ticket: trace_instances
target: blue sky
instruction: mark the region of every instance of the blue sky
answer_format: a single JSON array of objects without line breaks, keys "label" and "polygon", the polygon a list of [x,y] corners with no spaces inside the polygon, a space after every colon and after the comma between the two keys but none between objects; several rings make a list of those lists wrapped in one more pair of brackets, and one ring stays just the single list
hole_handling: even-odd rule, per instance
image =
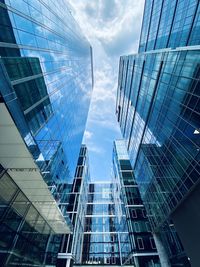
[{"label": "blue sky", "polygon": [[90,42],[93,49],[94,73],[94,86],[89,114],[83,142],[87,145],[89,151],[90,171],[92,180],[111,180],[112,153],[113,141],[121,137],[120,130],[115,115],[115,106],[117,87],[118,69],[119,59],[120,55],[132,54],[137,52],[143,12],[144,4],[144,0],[68,0],[71,6],[72,13]]}]

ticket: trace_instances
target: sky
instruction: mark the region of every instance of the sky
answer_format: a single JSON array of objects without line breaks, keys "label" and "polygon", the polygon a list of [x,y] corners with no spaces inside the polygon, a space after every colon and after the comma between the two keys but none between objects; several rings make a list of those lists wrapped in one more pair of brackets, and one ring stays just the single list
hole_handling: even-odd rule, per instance
[{"label": "sky", "polygon": [[68,0],[71,7],[72,14],[78,23],[91,44],[93,51],[94,77],[94,85],[89,113],[83,142],[88,146],[91,180],[98,181],[111,181],[112,156],[113,140],[121,138],[121,133],[115,115],[115,106],[117,90],[119,59],[121,55],[133,54],[137,52],[142,20],[144,4],[144,0]]}]

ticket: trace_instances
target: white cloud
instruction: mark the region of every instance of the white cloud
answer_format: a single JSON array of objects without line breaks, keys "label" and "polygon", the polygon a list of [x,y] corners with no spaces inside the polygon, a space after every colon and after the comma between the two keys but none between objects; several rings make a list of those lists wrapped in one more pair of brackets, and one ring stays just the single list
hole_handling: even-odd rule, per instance
[{"label": "white cloud", "polygon": [[100,0],[93,1],[89,0],[68,0],[74,10],[74,14],[75,18],[79,21],[81,26],[83,30],[87,35],[91,42],[95,38],[99,39],[106,51],[118,56],[120,52],[122,54],[125,52],[133,52],[137,51],[138,42],[141,25],[142,13],[144,4],[144,0]]},{"label": "white cloud", "polygon": [[86,143],[84,142],[92,138],[93,133],[91,131],[87,131],[87,129],[84,134],[84,139],[83,143]]},{"label": "white cloud", "polygon": [[116,88],[117,84],[112,80],[112,76],[110,76],[109,72],[100,71],[96,71],[95,78],[95,88],[92,99],[93,103],[100,101],[105,101],[103,100],[111,101],[115,101],[115,97],[114,95]]},{"label": "white cloud", "polygon": [[[68,0],[71,6],[72,13],[90,42],[93,50],[94,76],[94,88],[92,98],[84,140],[89,150],[90,162],[92,163],[91,170],[93,170],[92,177],[101,178],[105,176],[104,178],[109,179],[111,162],[113,141],[117,138],[121,138],[121,136],[115,114],[115,107],[117,87],[118,69],[119,59],[120,55],[134,53],[137,51],[141,20],[144,0],[74,0]],[[103,163],[104,169],[100,167]]]},{"label": "white cloud", "polygon": [[94,144],[90,144],[89,152],[90,150],[90,152],[94,152],[96,154],[101,154],[105,153],[105,150],[100,146],[98,146]]}]

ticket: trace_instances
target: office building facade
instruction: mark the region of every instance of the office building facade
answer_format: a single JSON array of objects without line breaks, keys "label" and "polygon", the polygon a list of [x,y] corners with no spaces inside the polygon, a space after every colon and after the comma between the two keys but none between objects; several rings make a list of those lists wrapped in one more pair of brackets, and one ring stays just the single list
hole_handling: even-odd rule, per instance
[{"label": "office building facade", "polygon": [[[158,254],[156,250],[154,241],[150,231],[150,226],[147,219],[138,190],[137,190],[136,194],[130,194],[136,187],[129,185],[125,195],[122,187],[120,183],[118,172],[111,182],[93,182],[89,184],[89,189],[87,199],[87,205],[84,224],[84,237],[82,245],[81,262],[75,262],[75,266],[97,265],[100,266],[112,265],[119,266],[152,267],[160,267]],[[134,208],[137,210],[138,219],[133,219],[128,212]],[[118,168],[118,164],[114,166]],[[123,172],[127,172],[125,168]],[[128,198],[128,205],[126,202]]]},{"label": "office building facade", "polygon": [[[72,184],[85,127],[93,83],[92,62],[92,49],[73,18],[65,1],[17,1],[1,0],[0,5],[0,93],[0,158],[2,183],[1,198],[2,203],[1,228],[1,255],[2,265],[9,266],[15,264],[41,266],[46,263],[50,266],[55,266],[56,259],[60,244],[60,239],[57,235],[70,233],[73,229],[66,209],[61,205],[67,203],[69,188],[68,184]],[[40,238],[45,240],[41,244],[42,248],[38,247]],[[49,235],[54,236],[49,241]],[[25,244],[30,241],[30,247]]]},{"label": "office building facade", "polygon": [[119,240],[119,233],[116,228],[117,221],[118,219],[115,213],[114,208],[114,200],[113,202],[111,183],[95,182],[97,183],[91,183],[89,186],[87,209],[85,220],[84,239],[83,245],[82,260],[82,264],[109,265],[121,265],[120,253]]},{"label": "office building facade", "polygon": [[[124,73],[120,77],[120,81],[118,93],[118,119],[125,139],[134,173],[153,229],[157,231],[173,213],[175,217],[175,211],[180,203],[188,195],[198,182],[199,164],[198,160],[199,154],[199,126],[199,107],[198,103],[199,99],[199,59],[200,51],[197,47],[194,49],[181,49],[161,51],[156,51],[153,53],[144,53],[132,56],[122,57],[120,63],[120,73],[122,73],[122,65]],[[178,226],[180,221],[176,217]],[[197,102],[193,102],[195,98]]]},{"label": "office building facade", "polygon": [[[142,267],[149,266],[161,266],[155,244],[154,239],[151,233],[151,229],[150,224],[148,220],[145,208],[142,201],[130,162],[126,147],[124,140],[117,140],[114,142],[113,153],[113,180],[114,192],[120,197],[116,197],[113,199],[120,199],[121,201],[122,213],[118,204],[118,214],[124,214],[126,223],[128,227],[129,236],[131,244],[131,251],[129,251],[128,255],[126,254],[123,259],[125,263],[131,264],[137,267],[144,266]],[[120,223],[120,227],[124,226]]]},{"label": "office building facade", "polygon": [[[200,236],[197,226],[199,222],[199,213],[195,208],[199,200],[198,194],[199,190],[198,186],[200,169],[199,156],[199,86],[199,69],[200,57],[199,34],[199,1],[150,1],[146,0],[139,49],[139,54],[121,57],[119,71],[119,82],[116,107],[118,120],[125,140],[134,174],[154,232],[161,236],[157,237],[158,244],[163,244],[170,259],[168,266],[178,264],[182,266],[198,266],[199,262],[198,248],[194,245]],[[193,222],[188,218],[196,218]]]},{"label": "office building facade", "polygon": [[68,185],[69,189],[70,188],[66,203],[63,203],[60,208],[66,210],[69,216],[73,226],[73,230],[72,233],[63,236],[61,241],[58,255],[57,266],[62,267],[72,266],[72,264],[81,264],[82,260],[83,243],[85,222],[86,211],[87,205],[89,185],[90,180],[89,165],[88,151],[86,146],[82,145],[79,156],[73,184]]},{"label": "office building facade", "polygon": [[142,27],[140,39],[139,50],[140,54],[142,52],[166,48],[173,48],[179,47],[199,45],[200,43],[200,37],[199,33],[200,29],[200,6],[199,1],[193,0],[186,0],[182,1],[178,0],[146,0],[145,3],[144,13]]},{"label": "office building facade", "polygon": [[[112,183],[108,182],[91,182],[90,179],[87,149],[84,144],[81,149],[76,171],[74,182],[70,186],[69,193],[67,199],[67,203],[63,204],[61,209],[66,207],[73,225],[73,232],[62,237],[57,263],[57,267],[76,266],[88,266],[92,265],[105,266],[105,265],[147,267],[160,267],[158,256],[153,239],[151,235],[150,230],[146,215],[139,195],[139,191],[137,191],[134,200],[129,197],[129,204],[125,203],[122,197],[123,191],[119,182],[119,175],[112,179]],[[138,221],[142,212],[144,215],[143,222],[138,227],[142,229],[142,233],[138,228],[134,231],[131,227],[136,223],[136,218],[134,224],[127,215],[127,209],[132,209],[134,205],[137,209]],[[138,236],[139,247],[137,243],[137,248],[133,245],[136,241],[132,238]],[[128,190],[131,191],[132,187],[130,182]],[[125,166],[130,169],[130,164]],[[132,181],[133,176],[128,179]],[[136,206],[132,203],[136,201]],[[146,247],[141,247],[143,243]],[[137,261],[134,257],[138,258]]]}]

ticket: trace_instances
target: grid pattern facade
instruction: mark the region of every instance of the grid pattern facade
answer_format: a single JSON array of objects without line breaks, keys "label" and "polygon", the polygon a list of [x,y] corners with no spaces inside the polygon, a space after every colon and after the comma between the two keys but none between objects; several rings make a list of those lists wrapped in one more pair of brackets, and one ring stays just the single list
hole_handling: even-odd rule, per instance
[{"label": "grid pattern facade", "polygon": [[82,145],[80,152],[74,180],[73,184],[65,184],[64,193],[65,191],[65,203],[60,203],[60,208],[64,216],[70,217],[73,226],[73,230],[71,234],[61,235],[55,235],[48,224],[38,212],[37,210],[14,182],[6,171],[1,166],[0,179],[0,209],[1,213],[0,230],[0,237],[1,241],[0,246],[0,260],[1,266],[52,266],[66,267],[68,259],[77,263],[81,263],[81,258],[83,239],[84,221],[86,210],[89,176],[88,154],[86,146]]},{"label": "grid pattern facade", "polygon": [[200,6],[199,1],[195,0],[146,0],[145,5],[143,21],[139,48],[139,52],[149,51],[157,49],[165,48],[169,47],[174,48],[181,46],[187,46],[198,45],[200,42],[200,37],[199,33],[200,29]]},{"label": "grid pattern facade", "polygon": [[37,210],[13,181],[7,172],[0,165],[0,214],[1,218],[0,223],[0,265],[3,266],[43,266],[47,252],[52,261],[56,261],[58,251],[58,247],[56,247],[56,242],[61,240],[55,240],[54,244],[50,243],[49,244],[48,248],[46,247],[52,231],[47,222],[40,215]]},{"label": "grid pattern facade", "polygon": [[77,263],[75,264],[80,264],[82,259],[82,251],[84,232],[84,224],[86,212],[86,208],[88,195],[88,188],[90,180],[89,167],[89,163],[87,147],[84,145],[82,145],[79,156],[73,184],[67,186],[70,188],[68,196],[66,203],[62,203],[60,207],[61,210],[68,214],[72,222],[73,228],[73,233],[63,236],[61,241],[60,246],[57,265],[59,267],[66,267],[69,263],[66,261]]},{"label": "grid pattern facade", "polygon": [[[89,108],[90,98],[93,84],[92,61],[92,51],[90,45],[72,16],[66,1],[40,0],[33,1],[29,0],[1,0],[0,6],[0,101],[5,106],[11,115],[17,129],[31,155],[31,160],[38,165],[38,171],[46,183],[51,194],[55,200],[52,204],[59,205],[60,211],[56,209],[60,217],[66,219],[66,224],[69,223],[69,196],[73,199],[71,190],[75,190],[72,185],[77,184],[75,189],[80,190],[79,185],[82,175],[87,175],[79,173],[74,182],[73,181]],[[65,253],[68,248],[62,243],[63,237],[50,230],[47,222],[43,220],[34,210],[31,203],[24,200],[29,197],[24,195],[9,176],[8,183],[2,186],[8,189],[8,195],[12,193],[12,188],[16,187],[16,195],[5,197],[4,192],[0,192],[2,200],[1,226],[0,234],[5,240],[0,245],[1,254],[0,258],[4,261],[2,266],[22,266],[26,265],[31,266],[56,265],[56,258],[60,248],[60,242]],[[81,235],[81,223],[77,221],[82,220],[84,208],[79,208],[81,213],[77,216],[70,214],[73,225],[77,225],[77,236]],[[48,232],[41,236],[37,226],[41,221],[41,228]],[[32,187],[40,186],[39,182],[33,181]],[[75,202],[77,206],[79,193],[75,194]],[[28,218],[30,209],[35,218]],[[21,197],[20,204],[17,204],[18,192]],[[72,249],[72,254],[79,254]],[[49,207],[49,215],[53,207]],[[80,246],[76,246],[77,250],[81,250]],[[23,167],[26,168],[26,160]],[[32,188],[28,188],[30,193]]]},{"label": "grid pattern facade", "polygon": [[111,189],[112,187],[112,193],[114,204],[114,214],[115,214],[117,218],[115,226],[118,233],[119,239],[119,245],[120,253],[121,265],[132,265],[133,261],[129,258],[131,253],[131,243],[129,230],[127,220],[124,203],[121,198],[120,194],[119,185],[118,181],[112,179],[112,184]]},{"label": "grid pattern facade", "polygon": [[40,170],[42,175],[57,203],[66,203],[66,183],[72,183],[86,122],[89,106],[93,80],[92,73],[92,59],[91,48],[72,16],[65,1],[25,1],[4,1],[0,2],[0,31],[1,35],[0,46],[0,74],[2,85],[0,89],[1,101],[5,103],[18,129]]},{"label": "grid pattern facade", "polygon": [[[126,139],[126,143],[130,157],[130,161],[134,169],[136,180],[139,186],[140,192],[148,213],[151,224],[154,230],[159,227],[198,181],[200,171],[199,158],[199,108],[200,104],[199,95],[199,85],[200,87],[199,74],[200,51],[198,48],[194,50],[181,49],[163,52],[157,51],[153,53],[145,53],[137,55],[122,57],[120,61],[120,71],[127,65],[128,75],[121,75],[119,81],[119,86],[117,104],[118,119],[122,130]],[[128,84],[128,81],[130,74],[134,76],[132,83]]]},{"label": "grid pattern facade", "polygon": [[[145,208],[143,204],[133,172],[129,159],[127,152],[126,147],[124,140],[117,140],[114,142],[113,155],[113,183],[115,187],[114,193],[118,194],[121,201],[126,222],[128,226],[129,237],[131,242],[131,251],[122,250],[124,255],[123,260],[124,263],[128,264],[128,263],[138,267],[141,266],[145,267],[146,266],[160,266],[159,260],[154,239],[151,233],[151,228],[147,216]],[[114,199],[118,199],[117,197]],[[121,222],[120,225],[121,228]]]},{"label": "grid pattern facade", "polygon": [[[32,153],[34,158],[43,172],[44,178],[50,186],[66,181],[71,182],[74,175],[89,107],[90,95],[92,88],[92,69],[91,48],[88,42],[82,34],[77,24],[74,20],[65,1],[28,1],[6,1],[2,0],[0,4],[0,10],[1,14],[0,23],[0,31],[1,35],[0,50],[1,62],[2,70],[10,85],[10,92],[1,90],[2,95],[27,145]],[[18,105],[22,113],[21,117],[16,111]],[[24,119],[28,127],[26,129],[22,122]]]},{"label": "grid pattern facade", "polygon": [[85,222],[84,239],[83,245],[82,264],[91,264],[114,265],[121,265],[122,261],[121,256],[121,246],[127,251],[131,250],[130,249],[130,242],[127,241],[127,229],[123,228],[123,232],[119,232],[119,219],[115,210],[115,203],[113,197],[113,191],[111,183],[93,183],[89,185],[89,190],[87,208],[87,213],[85,218]]}]

